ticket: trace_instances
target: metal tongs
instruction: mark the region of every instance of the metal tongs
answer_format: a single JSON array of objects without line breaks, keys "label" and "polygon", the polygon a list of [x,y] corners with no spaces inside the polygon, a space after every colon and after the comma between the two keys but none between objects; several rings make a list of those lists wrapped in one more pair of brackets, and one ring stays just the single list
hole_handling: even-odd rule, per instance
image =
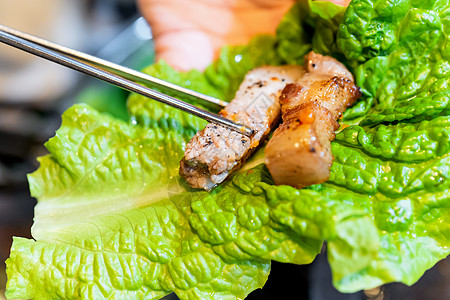
[{"label": "metal tongs", "polygon": [[179,109],[206,120],[223,126],[248,136],[252,136],[254,131],[246,126],[237,124],[221,116],[202,109],[190,104],[165,94],[137,83],[144,83],[156,85],[162,87],[215,104],[224,108],[228,103],[219,99],[179,86],[120,65],[62,46],[40,38],[2,25],[0,25],[0,41],[11,46],[59,64],[109,83],[129,91],[137,93],[144,96]]}]

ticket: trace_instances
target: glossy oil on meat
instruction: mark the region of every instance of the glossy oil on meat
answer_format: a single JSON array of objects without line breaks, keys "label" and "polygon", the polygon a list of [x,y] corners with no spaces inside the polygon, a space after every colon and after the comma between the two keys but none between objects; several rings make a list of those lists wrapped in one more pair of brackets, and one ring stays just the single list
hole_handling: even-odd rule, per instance
[{"label": "glossy oil on meat", "polygon": [[352,75],[343,65],[333,58],[311,52],[305,58],[306,72],[301,79],[295,83],[287,85],[282,92],[280,99],[283,123],[275,131],[265,150],[265,162],[276,184],[285,184],[300,188],[310,185],[325,182],[329,177],[329,173],[333,160],[333,156],[331,152],[331,143],[339,126],[337,121],[345,110],[357,100],[361,95],[359,88],[354,84]]}]

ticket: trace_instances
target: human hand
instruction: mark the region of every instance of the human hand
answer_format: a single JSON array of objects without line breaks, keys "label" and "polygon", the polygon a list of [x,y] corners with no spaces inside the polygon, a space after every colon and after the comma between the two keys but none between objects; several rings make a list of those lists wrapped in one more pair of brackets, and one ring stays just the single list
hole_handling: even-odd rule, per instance
[{"label": "human hand", "polygon": [[[296,0],[166,0],[138,0],[139,7],[143,15],[149,22],[154,36],[156,59],[163,59],[176,69],[181,70],[197,69],[202,70],[216,58],[221,47],[225,45],[246,44],[253,35],[265,33],[270,34],[275,32],[276,27],[284,15]],[[330,0],[339,5],[347,6],[350,0]]]}]

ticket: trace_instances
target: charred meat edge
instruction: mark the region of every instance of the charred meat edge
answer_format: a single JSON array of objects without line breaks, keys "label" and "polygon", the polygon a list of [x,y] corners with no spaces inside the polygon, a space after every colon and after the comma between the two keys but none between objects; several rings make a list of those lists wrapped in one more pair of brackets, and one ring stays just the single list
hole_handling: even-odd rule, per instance
[{"label": "charred meat edge", "polygon": [[191,187],[209,190],[224,180],[235,170],[239,168],[245,161],[258,147],[273,127],[279,123],[280,117],[280,105],[278,99],[286,83],[294,82],[303,75],[305,71],[303,67],[297,66],[264,66],[252,70],[247,74],[237,92],[234,100],[220,112],[221,115],[238,123],[246,125],[258,132],[251,138],[218,125],[209,124],[201,131],[196,134],[186,146],[185,155],[180,164],[180,174]]}]

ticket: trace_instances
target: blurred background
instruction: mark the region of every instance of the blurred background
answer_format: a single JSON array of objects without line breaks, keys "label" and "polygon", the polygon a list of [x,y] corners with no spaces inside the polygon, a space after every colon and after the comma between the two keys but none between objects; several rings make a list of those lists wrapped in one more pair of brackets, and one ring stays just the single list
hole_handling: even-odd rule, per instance
[{"label": "blurred background", "polygon": [[[123,119],[128,118],[125,106],[127,92],[5,45],[0,44],[0,300],[3,299],[6,282],[5,261],[8,257],[13,235],[31,238],[30,229],[32,224],[35,201],[29,194],[26,174],[35,170],[38,166],[36,158],[46,153],[43,143],[49,139],[60,125],[60,115],[68,107],[75,103],[82,102],[90,104],[100,111],[106,112]],[[0,0],[0,24],[12,27],[69,47],[136,69],[140,69],[152,63],[154,58],[151,31],[144,19],[139,16],[134,0],[42,0],[36,1],[18,0]],[[274,263],[269,281],[264,288],[251,294],[248,299],[280,299],[284,298],[307,299],[450,299],[450,259],[439,263],[411,288],[400,284],[390,284],[379,289],[351,294],[340,294],[332,287],[330,271],[323,252],[312,265],[298,266]],[[172,295],[167,299],[177,299]]]},{"label": "blurred background", "polygon": [[[88,103],[100,111],[107,112],[119,118],[127,119],[125,104],[127,92],[11,47],[0,43],[0,299],[4,299],[4,292],[6,283],[5,262],[8,256],[13,236],[31,237],[30,228],[32,224],[35,201],[29,194],[26,174],[35,170],[38,166],[36,158],[46,153],[43,143],[49,139],[60,125],[60,116],[65,109],[75,103],[80,102]],[[134,0],[41,0],[37,1],[19,0],[0,0],[0,24],[32,34],[68,47],[88,53],[138,70],[153,62],[153,48],[151,32],[146,22],[138,13]]]}]

